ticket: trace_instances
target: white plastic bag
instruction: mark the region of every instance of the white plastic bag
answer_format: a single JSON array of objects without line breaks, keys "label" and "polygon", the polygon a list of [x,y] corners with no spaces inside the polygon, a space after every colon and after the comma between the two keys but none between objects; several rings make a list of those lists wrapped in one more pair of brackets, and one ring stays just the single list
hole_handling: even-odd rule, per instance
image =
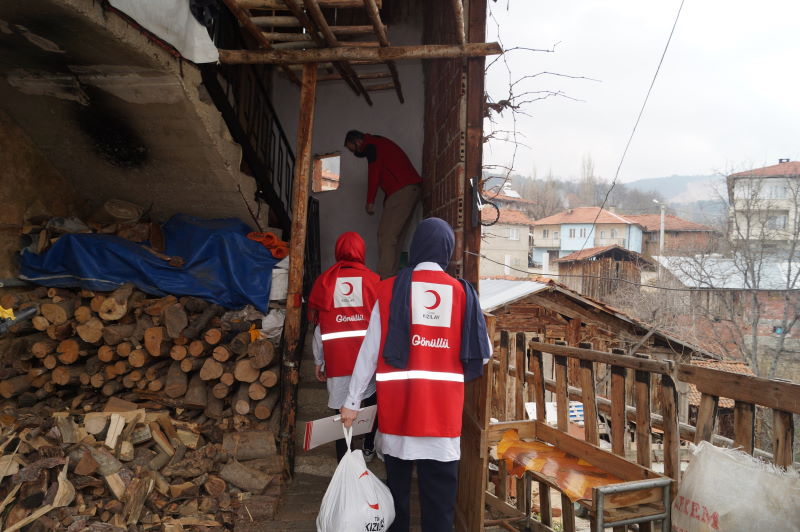
[{"label": "white plastic bag", "polygon": [[[393,500],[389,490],[366,466],[361,450],[347,451],[338,466],[324,496],[316,523],[318,532],[385,532],[394,521],[395,513]],[[352,429],[344,429],[345,438],[349,449],[352,436]]]},{"label": "white plastic bag", "polygon": [[704,441],[697,446],[672,505],[672,532],[740,532],[765,531],[800,532],[800,475],[795,471],[783,471],[770,464],[762,462],[740,451],[716,447]]}]

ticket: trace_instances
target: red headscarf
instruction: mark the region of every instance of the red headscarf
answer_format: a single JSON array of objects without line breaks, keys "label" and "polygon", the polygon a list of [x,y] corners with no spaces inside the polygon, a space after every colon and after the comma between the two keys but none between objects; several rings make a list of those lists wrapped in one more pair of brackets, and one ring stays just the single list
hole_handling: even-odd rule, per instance
[{"label": "red headscarf", "polygon": [[[364,265],[365,259],[365,244],[363,239],[357,232],[345,232],[337,239],[335,250],[336,263],[320,275],[315,282],[308,300],[309,312],[312,321],[317,321],[311,310],[329,311],[332,307],[333,302],[332,297],[337,277],[341,269],[346,268],[363,271],[375,275],[371,270]],[[365,299],[369,301],[375,301],[375,283],[364,283]]]}]

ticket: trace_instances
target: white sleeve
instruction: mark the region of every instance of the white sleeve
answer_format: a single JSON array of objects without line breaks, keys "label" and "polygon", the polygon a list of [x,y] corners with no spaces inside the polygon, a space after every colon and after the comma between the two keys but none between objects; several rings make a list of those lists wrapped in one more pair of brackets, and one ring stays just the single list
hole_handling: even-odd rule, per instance
[{"label": "white sleeve", "polygon": [[492,356],[493,352],[493,344],[491,339],[487,333],[487,340],[489,348],[489,356],[483,359],[483,364],[485,365],[488,363]]},{"label": "white sleeve", "polygon": [[320,326],[317,324],[314,332],[312,344],[312,349],[314,357],[315,363],[318,366],[324,366],[324,353],[322,343]]},{"label": "white sleeve", "polygon": [[368,328],[359,352],[350,381],[349,392],[343,406],[352,410],[358,410],[364,393],[374,377],[377,366],[382,333],[379,306],[376,302],[371,313]]}]

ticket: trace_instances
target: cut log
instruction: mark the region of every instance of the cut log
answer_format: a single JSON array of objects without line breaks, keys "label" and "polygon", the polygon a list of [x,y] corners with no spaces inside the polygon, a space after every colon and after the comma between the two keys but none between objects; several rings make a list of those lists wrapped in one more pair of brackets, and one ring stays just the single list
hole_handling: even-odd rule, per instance
[{"label": "cut log", "polygon": [[189,296],[180,299],[181,303],[187,312],[193,314],[200,314],[209,307],[209,303],[202,299],[193,296]]},{"label": "cut log", "polygon": [[219,378],[220,382],[228,386],[233,386],[236,381],[232,371],[225,370]]},{"label": "cut log", "polygon": [[144,315],[138,317],[136,321],[136,326],[134,331],[129,340],[133,343],[134,347],[141,347],[144,340],[144,335],[147,329],[154,326],[153,320],[148,316]]},{"label": "cut log", "polygon": [[114,347],[110,345],[102,345],[98,348],[97,355],[100,360],[105,363],[110,363],[116,360],[116,352]]},{"label": "cut log", "polygon": [[85,374],[85,366],[72,365],[68,366],[61,365],[52,370],[51,378],[54,383],[61,386],[74,385],[79,383],[81,374]]},{"label": "cut log", "polygon": [[277,454],[274,433],[267,431],[246,431],[242,432],[228,432],[223,434],[222,449],[238,460],[248,460],[271,457]]},{"label": "cut log", "polygon": [[145,313],[154,317],[161,317],[165,309],[170,306],[175,304],[178,300],[175,296],[169,295],[159,299],[145,301],[143,308]]},{"label": "cut log", "polygon": [[98,318],[92,317],[87,320],[76,327],[76,331],[79,337],[85,342],[92,344],[97,344],[103,339],[104,327],[103,323]]},{"label": "cut log", "polygon": [[194,340],[189,343],[187,351],[190,356],[197,357],[203,356],[209,348],[208,344],[201,340]]},{"label": "cut log", "polygon": [[175,303],[165,308],[162,317],[162,322],[166,329],[167,335],[171,338],[175,338],[179,337],[189,324],[187,315],[182,305]]},{"label": "cut log", "polygon": [[127,314],[128,310],[128,301],[132,296],[134,288],[133,284],[127,283],[113,292],[103,302],[100,307],[99,314],[100,318],[107,321],[117,321]]},{"label": "cut log", "polygon": [[208,322],[215,316],[222,313],[224,309],[220,305],[212,304],[205,309],[201,314],[191,320],[189,325],[183,332],[183,336],[189,339],[196,339],[207,326]]},{"label": "cut log", "polygon": [[145,379],[149,380],[153,380],[159,377],[162,372],[166,370],[170,363],[170,361],[166,360],[161,360],[149,365],[145,370]]},{"label": "cut log", "polygon": [[148,381],[147,384],[147,390],[151,392],[158,392],[164,389],[165,383],[165,378],[156,378]]},{"label": "cut log", "polygon": [[175,449],[170,442],[168,438],[164,433],[161,427],[157,421],[151,421],[149,426],[153,440],[160,449],[169,456],[171,457],[175,455]]},{"label": "cut log", "polygon": [[273,412],[280,396],[277,390],[271,390],[267,397],[254,405],[254,414],[257,419],[264,420],[269,419]]},{"label": "cut log", "polygon": [[223,373],[224,369],[223,365],[212,358],[206,358],[200,370],[199,375],[202,380],[206,381],[219,379]]},{"label": "cut log", "polygon": [[103,330],[103,339],[106,344],[111,345],[116,345],[129,339],[133,335],[137,325],[131,324],[115,324],[113,325],[107,325]]},{"label": "cut log", "polygon": [[205,408],[207,404],[207,391],[205,383],[198,374],[194,374],[190,380],[185,394],[184,401],[186,405],[199,408]]},{"label": "cut log", "polygon": [[204,362],[202,358],[189,357],[179,362],[181,370],[185,373],[191,373],[198,370],[203,366]]},{"label": "cut log", "polygon": [[37,358],[41,359],[47,355],[54,352],[58,344],[57,342],[48,338],[37,341],[32,344],[30,349],[32,354]]},{"label": "cut log", "polygon": [[277,371],[271,370],[265,370],[260,373],[259,380],[260,384],[268,388],[271,388],[277,385],[279,378]]},{"label": "cut log", "polygon": [[216,383],[212,388],[212,393],[215,398],[219,399],[223,399],[229,395],[230,390],[229,386],[222,383]]},{"label": "cut log", "polygon": [[157,357],[159,356],[166,355],[169,351],[169,346],[166,340],[166,329],[163,327],[149,327],[144,334],[144,343],[145,347],[150,354]]},{"label": "cut log", "polygon": [[164,389],[166,395],[171,398],[176,398],[181,397],[187,392],[188,380],[187,376],[180,368],[180,363],[173,361],[169,368],[166,378]]},{"label": "cut log", "polygon": [[131,353],[134,349],[133,345],[129,341],[124,341],[119,343],[116,347],[116,351],[119,356],[123,358],[127,358]]},{"label": "cut log", "polygon": [[259,493],[267,487],[274,477],[258,470],[247,467],[234,459],[222,467],[219,474],[222,479],[235,486],[243,490],[255,493]]},{"label": "cut log", "polygon": [[203,486],[206,492],[211,496],[217,498],[224,493],[227,489],[227,485],[225,481],[219,477],[215,475],[209,475],[206,481]]},{"label": "cut log", "polygon": [[123,387],[121,382],[117,380],[109,381],[102,385],[101,392],[102,394],[108,397],[112,396],[119,392]]},{"label": "cut log", "polygon": [[59,303],[51,302],[43,303],[40,308],[40,312],[51,324],[60,325],[65,323],[73,316],[74,306],[74,299],[68,299],[58,302]]},{"label": "cut log", "polygon": [[114,363],[114,367],[116,375],[119,376],[126,374],[132,369],[132,367],[129,361],[124,359],[120,359]]},{"label": "cut log", "polygon": [[180,361],[187,357],[188,352],[187,347],[183,345],[173,345],[170,349],[170,356],[173,360]]},{"label": "cut log", "polygon": [[250,343],[250,336],[249,332],[243,332],[236,335],[230,343],[229,348],[234,354],[239,355],[246,355],[248,347]]},{"label": "cut log", "polygon": [[258,340],[248,346],[247,353],[250,358],[250,363],[252,367],[259,370],[270,366],[275,360],[275,349],[273,344],[267,340]]},{"label": "cut log", "polygon": [[86,358],[84,369],[85,373],[90,376],[100,372],[105,364],[100,360],[98,356],[92,356]]},{"label": "cut log", "polygon": [[42,360],[42,365],[47,369],[51,370],[58,366],[58,359],[56,354],[52,354],[45,356]]},{"label": "cut log", "polygon": [[102,387],[106,380],[105,376],[103,371],[102,371],[90,376],[90,384],[93,388],[98,389]]},{"label": "cut log", "polygon": [[94,317],[94,314],[89,306],[78,306],[74,311],[74,316],[77,323],[81,324],[85,323]]},{"label": "cut log", "polygon": [[231,358],[231,352],[227,346],[218,345],[213,348],[212,355],[215,360],[219,362],[225,362]]},{"label": "cut log", "polygon": [[47,289],[47,297],[51,299],[55,302],[60,302],[68,299],[72,299],[76,296],[71,290],[63,288],[51,287]]},{"label": "cut log", "polygon": [[5,398],[9,399],[26,391],[31,387],[31,378],[27,375],[19,375],[21,376],[14,377],[0,381],[0,395]]},{"label": "cut log", "polygon": [[44,316],[38,315],[32,318],[32,324],[35,329],[41,331],[46,331],[51,324]]},{"label": "cut log", "polygon": [[207,389],[207,400],[206,407],[204,411],[204,415],[209,418],[217,420],[223,418],[224,403],[222,399],[214,396],[212,387]]},{"label": "cut log", "polygon": [[72,364],[76,362],[81,355],[85,355],[87,352],[84,345],[83,345],[77,340],[73,338],[69,338],[60,342],[56,349],[59,361],[64,364]]},{"label": "cut log", "polygon": [[213,346],[217,345],[221,340],[223,335],[221,330],[218,328],[210,328],[205,331],[203,335],[203,339],[208,345]]},{"label": "cut log", "polygon": [[265,398],[267,394],[267,388],[262,385],[258,382],[254,382],[249,385],[248,392],[249,398],[255,401],[259,401]]},{"label": "cut log", "polygon": [[231,404],[235,412],[241,415],[246,415],[250,413],[251,407],[251,402],[249,396],[249,383],[241,383],[238,388],[232,399]]},{"label": "cut log", "polygon": [[136,368],[141,368],[145,366],[152,358],[145,350],[141,349],[134,349],[130,354],[127,359],[131,367]]},{"label": "cut log", "polygon": [[91,299],[90,304],[90,308],[94,313],[99,313],[103,303],[107,296],[104,294],[97,294]]},{"label": "cut log", "polygon": [[60,324],[52,324],[48,326],[46,332],[49,338],[59,341],[72,337],[74,332],[73,323],[70,321]]},{"label": "cut log", "polygon": [[236,362],[234,370],[234,376],[237,381],[247,383],[255,382],[260,377],[260,371],[252,366],[249,359],[245,358]]}]

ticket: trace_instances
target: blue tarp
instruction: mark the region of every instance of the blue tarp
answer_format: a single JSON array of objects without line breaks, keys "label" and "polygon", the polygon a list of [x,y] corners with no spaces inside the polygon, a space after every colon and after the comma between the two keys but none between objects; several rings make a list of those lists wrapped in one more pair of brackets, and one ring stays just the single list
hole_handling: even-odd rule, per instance
[{"label": "blue tarp", "polygon": [[180,268],[171,266],[139,245],[119,237],[99,234],[67,234],[58,239],[50,249],[39,255],[26,251],[22,253],[20,277],[34,283],[52,287],[79,287],[91,290],[104,291],[113,290],[130,281],[146,293],[162,296],[167,294],[196,296],[229,308],[239,308],[249,304],[261,311],[266,311],[273,267],[278,261],[260,244],[246,238],[250,228],[238,219],[224,219],[206,220],[177,214],[163,226],[165,241],[165,254],[181,256],[186,263]]}]

